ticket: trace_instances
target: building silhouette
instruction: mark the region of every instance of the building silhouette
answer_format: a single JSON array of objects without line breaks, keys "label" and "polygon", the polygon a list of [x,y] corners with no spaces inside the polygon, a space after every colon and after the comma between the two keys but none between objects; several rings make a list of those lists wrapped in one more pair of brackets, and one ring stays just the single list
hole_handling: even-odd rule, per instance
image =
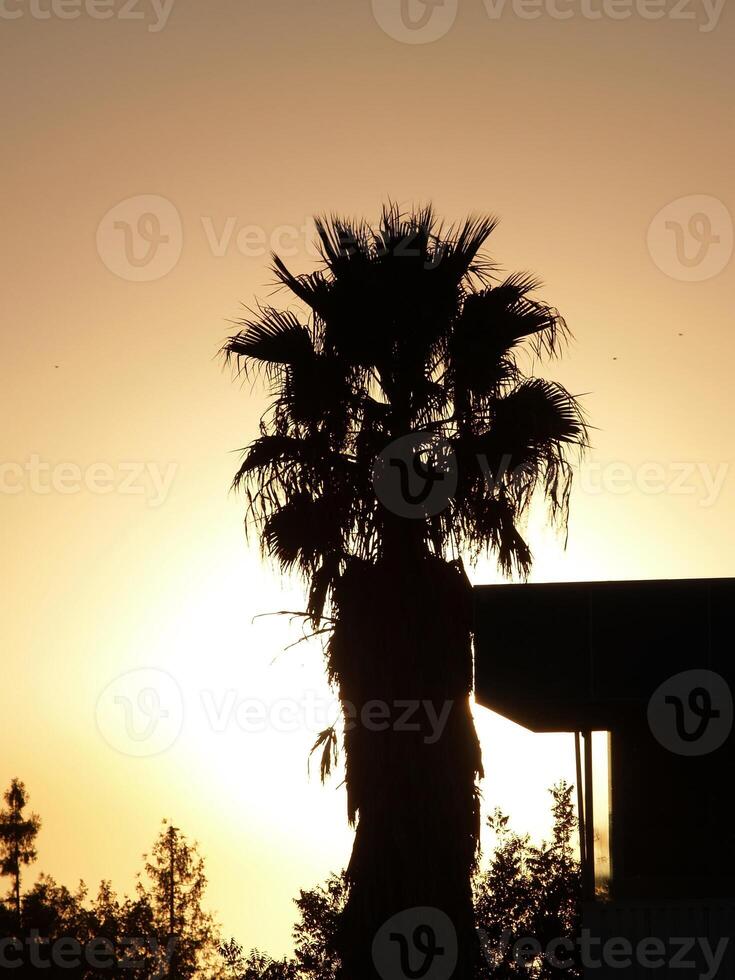
[{"label": "building silhouette", "polygon": [[[481,586],[475,589],[476,700],[482,705],[535,732],[574,732],[585,908],[583,925],[603,944],[617,938],[627,940],[633,951],[629,967],[605,963],[585,971],[591,977],[711,977],[700,938],[725,951],[714,975],[719,980],[735,978],[735,832],[732,785],[735,774],[735,741],[733,725],[735,579],[714,579]],[[639,945],[650,938],[649,951],[666,944],[668,965],[648,966],[658,959]],[[692,951],[676,954],[674,939],[694,940]]]}]

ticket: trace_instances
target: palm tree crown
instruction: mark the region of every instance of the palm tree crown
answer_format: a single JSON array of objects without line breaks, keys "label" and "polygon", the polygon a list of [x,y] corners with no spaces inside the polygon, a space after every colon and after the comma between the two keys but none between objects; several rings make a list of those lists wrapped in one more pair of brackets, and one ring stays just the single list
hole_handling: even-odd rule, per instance
[{"label": "palm tree crown", "polygon": [[310,581],[309,613],[318,621],[329,593],[351,557],[377,562],[390,546],[395,519],[377,499],[373,484],[375,460],[392,441],[419,432],[441,440],[456,466],[456,491],[441,512],[411,523],[411,540],[424,554],[451,557],[493,550],[504,573],[528,573],[532,556],[519,528],[537,488],[547,497],[552,522],[566,526],[571,478],[570,451],[586,446],[586,426],[578,401],[561,385],[524,374],[518,353],[554,355],[569,333],[557,310],[532,296],[539,283],[519,273],[498,281],[480,250],[497,224],[492,217],[476,217],[445,230],[429,207],[404,216],[393,204],[384,209],[378,228],[333,217],[316,221],[322,265],[313,274],[293,275],[276,255],[273,262],[277,279],[308,309],[308,317],[262,305],[223,348],[244,373],[263,366],[275,398],[234,480],[246,488],[249,517],[259,529],[263,548],[285,568],[297,567]]}]

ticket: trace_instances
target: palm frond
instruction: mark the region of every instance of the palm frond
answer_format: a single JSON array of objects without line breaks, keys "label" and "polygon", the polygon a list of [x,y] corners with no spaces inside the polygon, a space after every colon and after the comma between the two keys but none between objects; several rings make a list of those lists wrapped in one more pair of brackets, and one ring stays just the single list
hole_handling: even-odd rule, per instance
[{"label": "palm frond", "polygon": [[240,321],[241,330],[226,341],[223,350],[227,360],[236,358],[241,369],[247,371],[250,361],[264,362],[270,365],[296,364],[313,357],[314,350],[312,337],[307,327],[303,325],[293,313],[286,311],[280,311],[270,307],[262,307],[260,311],[261,315],[259,319]]},{"label": "palm frond", "polygon": [[560,384],[540,378],[531,378],[524,381],[506,396],[497,400],[493,407],[493,427],[511,442],[518,440],[535,445],[555,443],[564,443],[585,448],[588,442],[587,427],[583,411],[577,399]]},{"label": "palm frond", "polygon": [[325,558],[341,552],[343,527],[343,513],[345,502],[335,493],[315,499],[302,492],[295,492],[285,503],[275,508],[265,520],[262,533],[264,549],[286,569],[298,566],[303,573],[313,576]]},{"label": "palm frond", "polygon": [[354,222],[335,215],[315,218],[315,226],[317,234],[319,251],[328,269],[336,276],[352,259],[369,261],[371,252],[370,242],[371,238],[369,226],[363,221]]},{"label": "palm frond", "polygon": [[325,557],[321,565],[314,573],[311,579],[307,609],[311,620],[315,626],[320,623],[324,615],[324,609],[330,591],[333,587],[339,575],[341,562],[341,556],[335,554]]},{"label": "palm frond", "polygon": [[478,253],[498,224],[498,219],[493,216],[476,215],[467,218],[457,230],[451,229],[442,245],[442,262],[436,267],[442,270],[449,281],[459,284],[474,268],[480,273],[488,263],[477,264]]},{"label": "palm frond", "polygon": [[254,440],[245,451],[243,460],[233,480],[233,489],[239,489],[251,474],[267,473],[279,464],[288,464],[300,467],[323,468],[325,479],[331,468],[339,463],[339,454],[331,453],[325,439],[317,434],[307,437],[273,434],[265,434]]},{"label": "palm frond", "polygon": [[326,782],[332,770],[336,765],[338,760],[338,741],[335,726],[332,726],[320,732],[315,741],[310,752],[310,757],[321,747],[320,768],[320,778],[322,783]]},{"label": "palm frond", "polygon": [[320,270],[307,274],[293,275],[278,255],[273,254],[272,259],[274,272],[278,282],[286,287],[315,313],[323,318],[328,315],[329,282]]},{"label": "palm frond", "polygon": [[513,274],[498,285],[468,295],[453,330],[448,347],[450,365],[457,388],[482,396],[498,391],[499,386],[517,375],[516,347],[527,341],[536,355],[555,356],[570,336],[566,323],[557,310],[540,301],[529,298],[528,293],[538,287],[538,281],[524,274]]}]

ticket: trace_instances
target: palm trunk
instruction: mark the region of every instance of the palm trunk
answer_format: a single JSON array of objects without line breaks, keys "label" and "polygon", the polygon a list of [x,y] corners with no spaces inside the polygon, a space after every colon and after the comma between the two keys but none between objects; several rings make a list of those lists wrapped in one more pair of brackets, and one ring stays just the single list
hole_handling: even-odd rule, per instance
[{"label": "palm trunk", "polygon": [[[372,565],[355,561],[334,592],[339,621],[330,644],[330,670],[339,684],[345,717],[346,779],[350,820],[358,823],[348,873],[350,892],[338,940],[344,980],[373,980],[395,963],[394,975],[399,976],[401,949],[412,952],[404,964],[420,970],[430,956],[456,957],[456,966],[445,974],[460,978],[471,977],[476,953],[471,886],[479,836],[479,806],[477,779],[481,774],[480,751],[469,706],[472,678],[470,586],[460,567],[436,558],[395,559]],[[419,952],[441,946],[443,953]],[[406,913],[412,909],[430,910],[420,913]],[[385,931],[385,923],[399,915]]]}]

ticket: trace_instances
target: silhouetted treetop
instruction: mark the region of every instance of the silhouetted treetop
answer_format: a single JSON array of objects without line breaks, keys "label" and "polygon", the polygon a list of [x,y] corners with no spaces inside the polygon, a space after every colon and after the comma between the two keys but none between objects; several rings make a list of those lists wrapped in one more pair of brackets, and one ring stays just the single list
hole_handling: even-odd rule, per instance
[{"label": "silhouetted treetop", "polygon": [[[578,402],[561,384],[524,375],[519,356],[525,349],[535,355],[555,355],[569,336],[564,320],[554,308],[534,296],[539,282],[519,273],[496,281],[493,262],[480,252],[497,223],[490,217],[474,217],[455,227],[443,227],[430,207],[405,215],[392,204],[384,210],[378,227],[333,217],[316,221],[321,265],[315,272],[295,276],[276,255],[273,264],[278,281],[307,307],[307,317],[263,304],[223,348],[243,373],[263,369],[273,392],[273,404],[262,420],[260,436],[248,447],[234,483],[247,489],[248,515],[258,529],[264,550],[286,568],[297,566],[312,583],[310,611],[318,617],[330,588],[350,555],[376,560],[390,547],[391,516],[378,502],[371,483],[375,459],[389,442],[413,433],[440,435],[458,463],[458,488],[444,511],[424,521],[418,546],[427,553],[455,555],[492,549],[504,571],[528,571],[531,554],[517,527],[538,487],[546,495],[553,521],[565,526],[571,473],[569,452],[586,445],[586,427]],[[490,487],[477,457],[484,459],[496,478]]]}]

